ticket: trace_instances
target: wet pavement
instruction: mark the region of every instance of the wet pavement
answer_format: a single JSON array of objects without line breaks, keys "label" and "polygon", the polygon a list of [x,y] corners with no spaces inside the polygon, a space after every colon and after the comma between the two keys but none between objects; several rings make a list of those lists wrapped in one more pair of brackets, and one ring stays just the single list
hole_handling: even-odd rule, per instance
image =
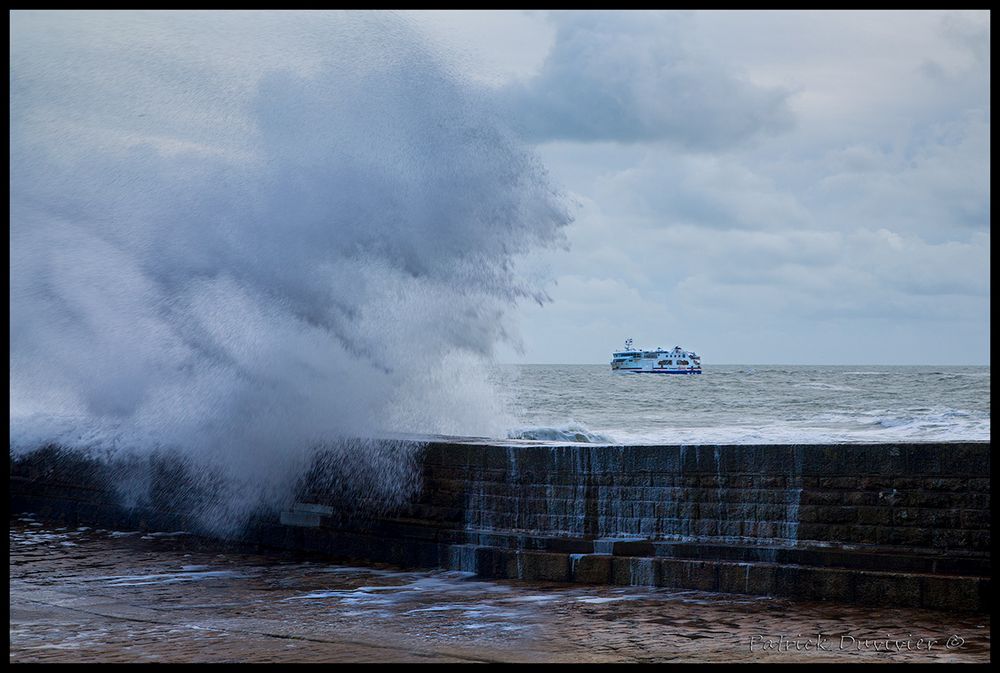
[{"label": "wet pavement", "polygon": [[206,542],[182,532],[162,534],[58,527],[21,513],[10,524],[10,662],[642,662],[989,662],[990,616],[909,609],[885,609],[662,589],[477,580],[467,573],[333,565],[317,557],[253,553]]}]

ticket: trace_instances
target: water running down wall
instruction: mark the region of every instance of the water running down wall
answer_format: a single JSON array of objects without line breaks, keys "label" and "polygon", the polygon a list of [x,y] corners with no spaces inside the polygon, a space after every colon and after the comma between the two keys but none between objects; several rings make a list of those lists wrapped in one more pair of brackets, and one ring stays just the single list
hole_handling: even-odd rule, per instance
[{"label": "water running down wall", "polygon": [[[958,610],[984,610],[991,581],[989,443],[772,446],[564,446],[439,442],[409,447],[420,477],[403,500],[392,504],[364,498],[363,489],[344,490],[344,476],[330,453],[317,453],[311,470],[301,480],[297,496],[280,511],[262,511],[240,534],[241,539],[269,546],[320,551],[335,557],[467,570],[486,577],[647,585],[811,599]],[[11,461],[12,509],[75,519],[203,532],[204,510],[213,506],[212,490],[193,486],[183,462],[167,456],[145,457],[129,469],[146,473],[146,492],[124,502],[120,480],[123,468],[50,447]]]}]

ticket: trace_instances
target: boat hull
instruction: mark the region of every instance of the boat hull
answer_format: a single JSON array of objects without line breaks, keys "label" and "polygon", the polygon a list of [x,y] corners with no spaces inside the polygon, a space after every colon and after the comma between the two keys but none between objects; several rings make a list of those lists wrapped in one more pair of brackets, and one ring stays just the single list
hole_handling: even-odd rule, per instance
[{"label": "boat hull", "polygon": [[666,370],[640,369],[622,369],[611,370],[616,373],[629,374],[639,374],[643,373],[656,374],[687,375],[698,375],[702,374],[702,370],[678,370],[674,371]]}]

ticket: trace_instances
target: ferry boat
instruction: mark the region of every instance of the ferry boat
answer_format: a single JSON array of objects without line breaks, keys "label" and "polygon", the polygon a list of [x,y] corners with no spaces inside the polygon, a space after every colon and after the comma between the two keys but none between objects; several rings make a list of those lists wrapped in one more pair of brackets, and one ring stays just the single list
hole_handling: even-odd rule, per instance
[{"label": "ferry boat", "polygon": [[679,345],[670,350],[659,348],[652,350],[645,350],[633,348],[633,343],[631,338],[625,340],[625,350],[618,352],[614,352],[611,367],[612,371],[618,373],[694,374],[701,374],[702,370],[699,355],[692,351],[685,350]]}]

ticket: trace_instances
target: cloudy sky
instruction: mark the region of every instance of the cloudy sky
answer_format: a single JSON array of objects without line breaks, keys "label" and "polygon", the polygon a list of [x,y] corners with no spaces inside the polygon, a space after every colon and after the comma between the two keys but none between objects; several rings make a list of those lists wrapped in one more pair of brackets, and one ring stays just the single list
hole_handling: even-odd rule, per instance
[{"label": "cloudy sky", "polygon": [[[12,171],[12,204],[33,208],[67,190],[51,171],[116,204],[134,204],[128,223],[144,219],[146,187],[122,177],[111,189],[95,189],[75,166],[93,156],[111,158],[128,168],[138,147],[193,180],[190,166],[224,160],[243,169],[258,163],[277,114],[293,119],[310,104],[323,106],[298,153],[284,151],[288,165],[337,145],[346,85],[403,58],[406,71],[358,92],[416,146],[433,144],[436,120],[460,116],[425,79],[443,63],[460,86],[463,109],[487,110],[536,154],[573,215],[562,246],[544,248],[519,259],[519,272],[551,300],[520,303],[509,320],[478,331],[481,352],[506,335],[520,335],[520,349],[503,342],[495,356],[503,363],[603,363],[627,336],[643,347],[685,345],[702,354],[705,365],[726,363],[989,364],[989,12],[617,12],[425,11],[395,13],[48,13],[14,12],[11,23],[11,64],[12,166],[32,167],[42,148],[56,162],[33,181],[26,170]],[[358,149],[375,154],[408,185],[409,147]],[[498,223],[493,238],[504,259],[522,248]],[[323,91],[293,89],[300,78],[327,86]],[[433,160],[420,163],[421,179],[434,180]],[[383,103],[409,90],[408,104]],[[359,103],[358,124],[373,117]],[[505,213],[479,199],[479,210]],[[418,239],[418,254],[435,248]]]},{"label": "cloudy sky", "polygon": [[500,361],[532,363],[604,363],[627,336],[648,347],[682,345],[701,352],[705,363],[989,364],[989,12],[752,12],[710,11],[673,13],[418,12],[406,17],[446,54],[453,67],[495,97],[495,106],[533,146],[573,206],[575,222],[566,230],[568,249],[537,254],[523,264],[527,272],[552,279],[545,305],[524,304],[518,311],[523,352],[504,347]]}]

